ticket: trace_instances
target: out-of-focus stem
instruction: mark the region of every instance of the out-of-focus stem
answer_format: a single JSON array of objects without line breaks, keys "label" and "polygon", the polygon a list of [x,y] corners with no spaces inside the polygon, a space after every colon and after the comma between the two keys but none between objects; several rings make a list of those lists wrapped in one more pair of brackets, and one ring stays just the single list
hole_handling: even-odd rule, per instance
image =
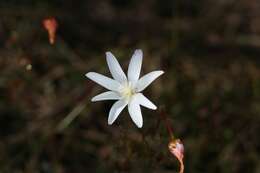
[{"label": "out-of-focus stem", "polygon": [[161,118],[165,125],[170,136],[171,140],[174,139],[173,131],[169,123],[169,121],[165,112],[164,108],[162,108],[160,112],[160,114]]},{"label": "out-of-focus stem", "polygon": [[64,130],[79,114],[83,111],[86,105],[85,106],[84,102],[81,103],[74,108],[59,124],[57,130],[60,131]]}]

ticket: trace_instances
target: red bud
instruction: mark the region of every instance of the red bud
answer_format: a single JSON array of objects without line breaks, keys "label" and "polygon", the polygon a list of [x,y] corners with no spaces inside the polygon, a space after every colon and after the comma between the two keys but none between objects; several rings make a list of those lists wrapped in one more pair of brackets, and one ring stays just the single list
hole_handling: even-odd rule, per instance
[{"label": "red bud", "polygon": [[48,18],[43,20],[43,24],[44,28],[48,31],[49,36],[49,40],[50,44],[54,44],[55,40],[56,32],[58,25],[58,24],[55,18]]},{"label": "red bud", "polygon": [[184,146],[181,141],[180,139],[174,139],[170,141],[168,145],[169,151],[177,158],[180,163],[181,167],[180,168],[180,173],[183,173],[184,171],[184,165],[183,161],[184,155]]}]

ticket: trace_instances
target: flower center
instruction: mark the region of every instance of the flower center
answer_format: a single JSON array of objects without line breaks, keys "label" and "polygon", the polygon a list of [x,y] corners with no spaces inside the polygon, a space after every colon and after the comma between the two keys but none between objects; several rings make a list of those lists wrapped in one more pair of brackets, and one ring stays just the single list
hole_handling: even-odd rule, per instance
[{"label": "flower center", "polygon": [[132,83],[126,83],[123,87],[120,93],[123,98],[127,100],[129,100],[135,93],[134,89],[131,84]]}]

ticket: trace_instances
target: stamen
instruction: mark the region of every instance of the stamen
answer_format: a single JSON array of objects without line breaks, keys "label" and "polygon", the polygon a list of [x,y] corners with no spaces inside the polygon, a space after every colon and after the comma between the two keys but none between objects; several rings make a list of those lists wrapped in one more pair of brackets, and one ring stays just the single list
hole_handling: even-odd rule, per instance
[{"label": "stamen", "polygon": [[131,83],[126,83],[122,89],[120,95],[121,93],[121,95],[124,99],[129,100],[135,93],[131,85]]}]

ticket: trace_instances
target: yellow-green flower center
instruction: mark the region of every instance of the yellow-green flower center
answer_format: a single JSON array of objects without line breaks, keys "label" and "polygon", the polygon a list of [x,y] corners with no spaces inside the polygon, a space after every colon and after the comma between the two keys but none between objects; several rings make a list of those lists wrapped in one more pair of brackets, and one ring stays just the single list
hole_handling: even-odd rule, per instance
[{"label": "yellow-green flower center", "polygon": [[131,84],[132,83],[128,83],[124,85],[120,93],[121,95],[124,99],[129,100],[135,93],[135,92]]}]

